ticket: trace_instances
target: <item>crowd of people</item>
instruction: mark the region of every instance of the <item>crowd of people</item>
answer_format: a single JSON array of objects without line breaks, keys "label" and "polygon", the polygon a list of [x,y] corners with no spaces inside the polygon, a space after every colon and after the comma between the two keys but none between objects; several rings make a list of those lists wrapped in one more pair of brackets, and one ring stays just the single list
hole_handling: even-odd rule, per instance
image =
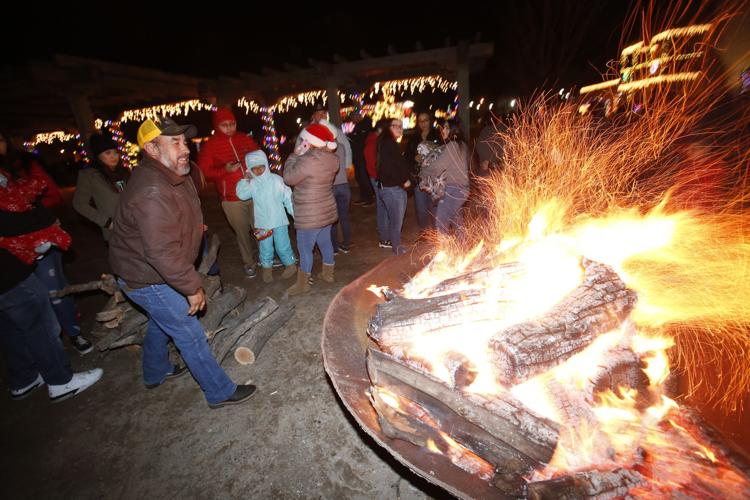
[{"label": "crowd of people", "polygon": [[[74,210],[100,228],[109,250],[108,262],[123,293],[149,316],[143,347],[143,381],[149,390],[189,371],[203,391],[210,408],[245,402],[257,388],[232,382],[212,355],[198,317],[207,304],[196,264],[207,244],[199,194],[209,181],[215,186],[226,219],[236,236],[245,276],[255,278],[259,264],[262,282],[273,282],[273,267],[283,267],[281,279],[295,278],[285,292],[290,296],[309,293],[313,285],[314,249],[319,251],[323,262],[315,279],[334,283],[335,257],[353,249],[349,212],[353,200],[348,171],[353,168],[360,197],[353,203],[376,210],[378,246],[399,254],[406,251],[401,239],[409,190],[414,192],[419,229],[447,232],[461,228],[461,208],[468,198],[471,151],[456,120],[440,120],[436,129],[429,113],[419,113],[415,133],[407,138],[400,119],[383,119],[373,127],[369,118],[355,111],[350,117],[355,127],[348,136],[330,121],[326,110],[318,106],[296,139],[294,148],[279,171],[272,171],[266,155],[250,135],[238,131],[235,116],[229,108],[220,108],[213,113],[214,134],[200,146],[197,163],[191,162],[188,141],[197,134],[194,125],[179,125],[169,118],[146,119],[136,133],[143,157],[133,170],[124,167],[114,140],[96,133],[88,139],[92,164],[79,172],[73,203]],[[1,338],[12,399],[22,399],[46,383],[51,401],[62,401],[86,389],[102,378],[101,368],[74,374],[60,340],[62,333],[82,356],[94,348],[82,333],[73,298],[59,293],[66,286],[61,257],[72,241],[50,209],[63,203],[59,188],[31,154],[14,149],[6,135],[0,132],[0,255],[5,270],[0,285],[0,317],[10,328]],[[185,364],[170,362],[168,342],[173,342]]]}]

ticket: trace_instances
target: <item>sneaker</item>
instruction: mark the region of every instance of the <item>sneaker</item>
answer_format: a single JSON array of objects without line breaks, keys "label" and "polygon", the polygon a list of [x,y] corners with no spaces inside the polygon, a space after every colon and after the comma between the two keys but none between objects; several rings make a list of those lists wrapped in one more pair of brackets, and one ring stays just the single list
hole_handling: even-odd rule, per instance
[{"label": "sneaker", "polygon": [[350,246],[341,245],[338,250],[342,253],[347,254],[350,252]]},{"label": "sneaker", "polygon": [[360,200],[353,202],[354,205],[361,206],[370,206],[374,203],[373,202],[372,200]]},{"label": "sneaker", "polygon": [[379,247],[382,248],[392,248],[392,244],[390,240],[383,240],[379,242]]},{"label": "sneaker", "polygon": [[279,268],[284,267],[284,265],[277,256],[276,258],[275,256],[272,266],[274,268]]},{"label": "sneaker", "polygon": [[44,381],[40,373],[37,377],[31,384],[24,387],[10,391],[12,399],[16,400],[20,400],[25,398],[31,394],[35,389],[44,385]]},{"label": "sneaker", "polygon": [[248,400],[251,396],[255,394],[257,387],[254,385],[250,384],[248,385],[238,385],[234,393],[227,399],[221,402],[214,404],[209,404],[210,409],[216,409],[225,406],[240,404]]},{"label": "sneaker", "polygon": [[336,256],[340,254],[340,250],[339,249],[335,249],[333,253],[334,256]]},{"label": "sneaker", "polygon": [[80,393],[98,381],[101,377],[103,373],[103,369],[98,368],[78,373],[74,373],[72,378],[67,384],[53,385],[48,385],[49,398],[51,402],[56,403],[62,401]]},{"label": "sneaker", "polygon": [[87,354],[93,350],[93,345],[85,338],[80,334],[69,338],[73,346],[81,356]]},{"label": "sneaker", "polygon": [[180,377],[188,372],[187,366],[183,365],[173,365],[173,371],[168,375],[165,378],[162,382],[154,384],[144,384],[146,389],[153,389],[161,385],[168,380]]},{"label": "sneaker", "polygon": [[368,201],[366,202],[361,204],[361,207],[366,208],[374,206],[374,201]]},{"label": "sneaker", "polygon": [[253,278],[257,276],[257,273],[254,266],[250,265],[246,265],[244,268],[245,275],[249,278]]}]

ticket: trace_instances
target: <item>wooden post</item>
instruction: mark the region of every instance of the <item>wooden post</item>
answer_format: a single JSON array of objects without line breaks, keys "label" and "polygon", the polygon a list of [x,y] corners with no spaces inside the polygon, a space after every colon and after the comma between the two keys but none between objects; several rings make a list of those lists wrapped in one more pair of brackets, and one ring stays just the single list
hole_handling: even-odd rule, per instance
[{"label": "wooden post", "polygon": [[457,53],[457,77],[458,87],[457,91],[459,96],[458,107],[458,115],[464,134],[466,140],[469,141],[470,135],[471,121],[469,103],[471,99],[470,94],[469,61],[469,45],[465,42],[460,42],[456,49]]},{"label": "wooden post", "polygon": [[338,94],[338,86],[336,81],[330,79],[326,81],[326,89],[328,100],[329,121],[338,127],[341,125],[340,112],[340,102]]},{"label": "wooden post", "polygon": [[69,97],[69,102],[79,132],[84,143],[88,144],[88,138],[95,131],[94,120],[94,116],[87,96],[80,94],[76,94]]}]

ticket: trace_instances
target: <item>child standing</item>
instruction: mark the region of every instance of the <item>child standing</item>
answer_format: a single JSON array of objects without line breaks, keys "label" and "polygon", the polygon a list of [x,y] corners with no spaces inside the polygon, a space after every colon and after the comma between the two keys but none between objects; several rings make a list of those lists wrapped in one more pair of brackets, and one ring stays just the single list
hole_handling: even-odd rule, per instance
[{"label": "child standing", "polygon": [[272,273],[272,267],[274,255],[274,248],[285,268],[282,274],[282,278],[288,278],[296,274],[297,270],[295,258],[288,235],[288,227],[289,221],[286,212],[294,217],[294,212],[292,204],[291,191],[280,176],[269,171],[268,161],[264,151],[257,150],[247,154],[244,159],[248,169],[247,178],[241,179],[236,186],[236,193],[239,199],[243,201],[252,199],[254,203],[254,222],[255,232],[258,242],[263,281],[268,284],[273,280]]}]

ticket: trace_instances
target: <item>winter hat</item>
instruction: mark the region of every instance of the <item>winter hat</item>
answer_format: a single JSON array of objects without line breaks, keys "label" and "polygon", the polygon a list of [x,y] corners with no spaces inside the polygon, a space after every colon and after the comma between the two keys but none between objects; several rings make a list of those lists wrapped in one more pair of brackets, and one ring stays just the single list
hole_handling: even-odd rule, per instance
[{"label": "winter hat", "polygon": [[316,123],[323,125],[330,130],[334,137],[334,141],[338,136],[339,132],[339,129],[334,125],[327,120],[323,119]]},{"label": "winter hat", "polygon": [[309,125],[301,132],[300,136],[314,146],[319,147],[325,147],[331,151],[336,149],[337,145],[335,141],[335,135],[329,128],[322,124],[317,123]]},{"label": "winter hat", "polygon": [[95,133],[90,135],[89,142],[89,147],[92,157],[96,158],[102,153],[108,150],[117,150],[118,148],[117,143],[109,137],[103,135],[101,134]]},{"label": "winter hat", "polygon": [[248,169],[258,166],[262,165],[268,168],[268,162],[266,154],[261,150],[259,149],[254,151],[247,153],[245,157],[245,163]]},{"label": "winter hat", "polygon": [[230,108],[220,107],[214,113],[212,117],[212,121],[214,129],[218,128],[218,124],[225,121],[229,121],[236,122],[236,118]]}]

